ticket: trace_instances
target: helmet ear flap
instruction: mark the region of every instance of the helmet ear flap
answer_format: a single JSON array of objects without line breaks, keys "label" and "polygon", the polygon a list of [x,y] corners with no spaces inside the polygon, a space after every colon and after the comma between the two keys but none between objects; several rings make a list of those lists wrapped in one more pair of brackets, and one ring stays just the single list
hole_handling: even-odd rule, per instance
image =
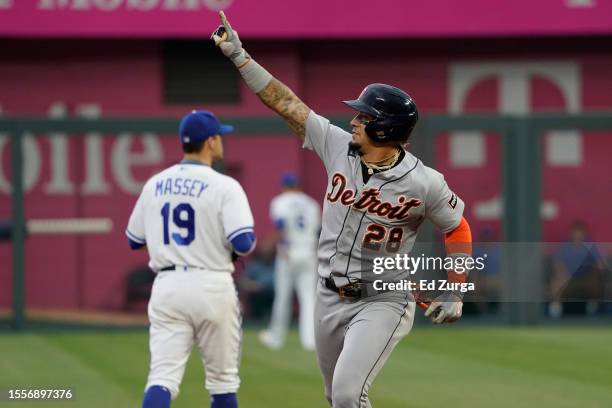
[{"label": "helmet ear flap", "polygon": [[365,127],[365,131],[369,138],[375,142],[381,143],[386,141],[390,138],[393,128],[390,128],[392,122],[387,118],[377,118],[369,122]]},{"label": "helmet ear flap", "polygon": [[365,127],[365,131],[369,138],[374,141],[377,142],[382,137],[384,137],[384,129],[381,127],[378,119],[369,122]]}]

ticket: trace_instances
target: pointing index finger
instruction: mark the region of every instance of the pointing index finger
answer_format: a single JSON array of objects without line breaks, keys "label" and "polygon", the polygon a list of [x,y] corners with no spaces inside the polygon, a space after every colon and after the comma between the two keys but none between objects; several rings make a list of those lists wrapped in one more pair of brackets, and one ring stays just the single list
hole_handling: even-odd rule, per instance
[{"label": "pointing index finger", "polygon": [[219,13],[220,18],[223,25],[226,29],[227,31],[231,31],[232,29],[231,25],[230,24],[227,19],[223,10],[222,9]]},{"label": "pointing index finger", "polygon": [[233,38],[233,31],[231,26],[225,15],[224,11],[222,10],[218,12],[221,19],[222,24],[224,27],[227,35],[226,38],[227,41],[231,41]]}]

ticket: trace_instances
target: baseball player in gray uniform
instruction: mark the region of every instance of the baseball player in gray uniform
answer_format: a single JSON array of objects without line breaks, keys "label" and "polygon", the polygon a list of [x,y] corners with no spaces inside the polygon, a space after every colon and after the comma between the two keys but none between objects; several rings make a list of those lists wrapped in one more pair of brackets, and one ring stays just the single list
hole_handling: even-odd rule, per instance
[{"label": "baseball player in gray uniform", "polygon": [[[468,224],[463,217],[464,203],[450,190],[441,174],[426,166],[417,158],[403,148],[418,119],[417,107],[411,97],[400,89],[385,84],[372,84],[366,87],[358,99],[344,102],[358,113],[351,122],[352,133],[348,133],[314,112],[287,87],[257,63],[242,47],[240,39],[221,11],[221,24],[211,37],[222,51],[236,66],[248,85],[267,106],[280,115],[308,149],[313,150],[323,161],[328,177],[322,217],[322,228],[318,249],[318,272],[320,276],[315,307],[315,338],[318,360],[325,384],[326,397],[334,408],[371,407],[367,394],[374,379],[399,341],[410,332],[415,314],[415,299],[408,290],[375,289],[371,260],[371,253],[407,254],[411,251],[419,227],[427,217],[444,233],[448,253],[454,257],[467,257],[471,251],[471,237]],[[431,317],[434,323],[453,322],[461,316],[462,302],[461,292],[448,290],[429,303],[425,315]],[[408,271],[397,269],[378,277],[389,282],[398,282],[408,277]],[[449,282],[464,282],[466,275],[449,271]]]}]

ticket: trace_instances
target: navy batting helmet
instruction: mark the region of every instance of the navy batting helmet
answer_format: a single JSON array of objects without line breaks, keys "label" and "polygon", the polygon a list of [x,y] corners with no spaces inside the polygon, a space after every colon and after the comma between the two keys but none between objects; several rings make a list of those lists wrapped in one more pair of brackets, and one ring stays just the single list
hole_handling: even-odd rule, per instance
[{"label": "navy batting helmet", "polygon": [[408,139],[418,120],[418,113],[416,105],[412,98],[405,92],[396,87],[379,83],[375,83],[367,86],[356,100],[344,101],[348,106],[358,111],[374,117],[374,120],[369,121],[366,125],[365,129],[366,133],[373,141],[381,143],[391,142],[396,143],[405,143]]}]

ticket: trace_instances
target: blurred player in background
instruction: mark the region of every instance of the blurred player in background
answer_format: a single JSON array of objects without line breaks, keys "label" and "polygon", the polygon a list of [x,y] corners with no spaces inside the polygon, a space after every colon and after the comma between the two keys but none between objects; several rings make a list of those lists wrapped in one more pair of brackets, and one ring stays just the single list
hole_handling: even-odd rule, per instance
[{"label": "blurred player in background", "polygon": [[269,236],[262,240],[260,238],[257,243],[257,247],[250,257],[243,272],[239,274],[238,286],[243,315],[247,318],[260,319],[268,319],[271,311],[274,299],[274,273],[276,250],[276,238],[273,236]]},{"label": "blurred player in background", "polygon": [[[411,252],[419,227],[428,218],[444,233],[447,256],[464,259],[471,254],[471,231],[463,215],[464,202],[450,190],[441,174],[428,167],[404,148],[418,118],[416,105],[409,95],[396,87],[383,84],[372,84],[366,87],[358,99],[344,102],[357,112],[351,123],[352,133],[344,131],[313,111],[285,85],[274,77],[245,51],[238,36],[221,12],[222,25],[212,35],[213,40],[238,69],[245,82],[264,104],[282,117],[307,148],[313,150],[321,158],[328,175],[327,193],[322,216],[322,227],[318,250],[318,272],[321,278],[317,290],[315,309],[315,337],[318,362],[325,382],[326,397],[333,408],[358,408],[371,407],[368,395],[370,386],[399,341],[411,331],[415,312],[415,301],[408,290],[377,289],[374,284],[375,279],[385,278],[388,283],[401,282],[409,277],[407,270],[395,270],[382,276],[373,274],[371,261],[367,263],[367,250],[382,255],[407,254]],[[457,290],[446,290],[430,303],[425,314],[436,324],[455,322],[462,316],[462,294]],[[448,281],[465,284],[466,274],[461,271],[448,270]]]},{"label": "blurred player in background", "polygon": [[316,201],[300,190],[297,176],[291,172],[283,175],[281,182],[284,191],[272,200],[269,214],[279,233],[275,273],[275,297],[269,329],[260,333],[260,342],[272,349],[278,349],[283,346],[292,315],[292,307],[293,291],[296,291],[299,303],[299,330],[302,347],[306,350],[314,350],[314,301],[317,276],[317,260],[316,255],[318,236],[320,228],[320,207]]},{"label": "blurred player in background", "polygon": [[549,306],[549,315],[554,318],[559,318],[568,311],[579,311],[581,308],[586,315],[595,315],[600,307],[599,303],[604,294],[604,278],[605,264],[595,243],[588,241],[587,225],[581,221],[575,221],[570,228],[568,241],[562,244],[552,256],[551,299]]},{"label": "blurred player in background", "polygon": [[148,308],[150,324],[150,367],[142,408],[169,408],[171,400],[178,395],[186,364],[194,344],[198,347],[205,367],[206,378],[205,386],[211,395],[211,408],[237,408],[236,392],[239,387],[239,365],[241,341],[241,318],[238,299],[231,274],[234,272],[233,257],[246,255],[255,248],[254,220],[245,193],[237,181],[212,169],[212,162],[224,158],[221,136],[232,131],[232,126],[221,124],[211,112],[193,111],[182,119],[179,130],[184,156],[182,161],[153,176],[146,183],[131,215],[126,232],[132,250],[147,247],[150,258],[149,267],[157,273]]}]

